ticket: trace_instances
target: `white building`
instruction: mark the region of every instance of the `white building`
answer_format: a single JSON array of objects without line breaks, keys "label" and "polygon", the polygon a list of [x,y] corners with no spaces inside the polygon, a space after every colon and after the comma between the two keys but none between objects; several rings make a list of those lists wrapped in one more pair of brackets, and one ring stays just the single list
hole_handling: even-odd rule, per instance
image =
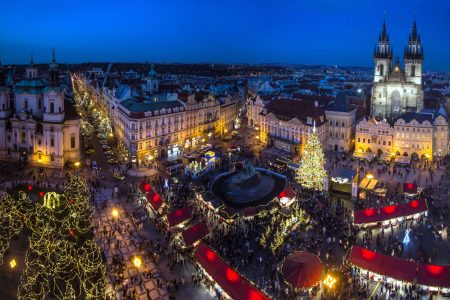
[{"label": "white building", "polygon": [[[25,78],[16,84],[12,92],[5,85],[5,72],[0,66],[0,158],[4,160],[23,160],[37,166],[57,168],[62,168],[66,162],[74,162],[80,159],[79,129],[80,121],[73,107],[64,100],[64,91],[59,81],[59,69],[53,53],[52,62],[49,66],[49,81],[39,77],[38,69],[31,60],[29,65],[26,69]],[[11,94],[13,98],[13,106],[10,100]]]}]

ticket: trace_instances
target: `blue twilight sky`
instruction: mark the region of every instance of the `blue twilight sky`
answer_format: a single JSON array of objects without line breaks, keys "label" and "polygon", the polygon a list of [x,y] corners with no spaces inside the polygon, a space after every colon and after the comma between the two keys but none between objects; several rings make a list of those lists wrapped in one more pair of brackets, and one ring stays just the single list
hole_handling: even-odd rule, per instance
[{"label": "blue twilight sky", "polygon": [[99,61],[162,62],[188,62],[261,63],[268,62],[287,63],[372,66],[373,49],[382,25],[384,11],[386,15],[388,29],[394,48],[394,55],[402,54],[415,14],[425,50],[425,70],[450,71],[450,0],[250,0],[162,0],[158,1],[148,0],[105,1],[91,0],[32,0],[3,0],[0,4],[0,56],[4,64],[29,62],[30,52],[34,55],[36,62],[49,62],[51,54],[51,48],[55,46],[58,61],[69,62]]}]

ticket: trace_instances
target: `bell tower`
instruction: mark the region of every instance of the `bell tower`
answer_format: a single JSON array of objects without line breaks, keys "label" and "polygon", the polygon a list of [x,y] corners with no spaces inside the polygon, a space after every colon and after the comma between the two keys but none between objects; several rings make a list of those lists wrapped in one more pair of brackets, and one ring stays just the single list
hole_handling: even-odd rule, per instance
[{"label": "bell tower", "polygon": [[408,44],[405,48],[404,54],[405,68],[406,81],[414,83],[420,85],[422,84],[422,68],[424,57],[424,53],[423,48],[421,44],[421,38],[417,31],[416,20],[414,20],[412,31],[409,35]]},{"label": "bell tower", "polygon": [[386,21],[384,20],[381,33],[379,36],[378,42],[374,50],[374,61],[375,65],[374,76],[374,82],[384,81],[388,77],[390,73],[390,68],[392,60],[392,51],[389,38],[387,31],[386,25]]}]

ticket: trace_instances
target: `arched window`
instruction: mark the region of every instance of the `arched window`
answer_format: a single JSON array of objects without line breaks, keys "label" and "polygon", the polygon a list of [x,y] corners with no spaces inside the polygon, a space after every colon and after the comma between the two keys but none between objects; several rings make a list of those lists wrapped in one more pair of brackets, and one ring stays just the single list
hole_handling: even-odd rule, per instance
[{"label": "arched window", "polygon": [[25,99],[23,104],[23,108],[24,110],[28,109],[28,101]]},{"label": "arched window", "polygon": [[54,113],[54,107],[55,109],[54,104],[52,101],[50,104],[50,113]]},{"label": "arched window", "polygon": [[380,75],[383,76],[384,76],[384,65],[380,65]]},{"label": "arched window", "polygon": [[411,68],[411,77],[414,77],[415,75],[416,68],[414,64]]}]

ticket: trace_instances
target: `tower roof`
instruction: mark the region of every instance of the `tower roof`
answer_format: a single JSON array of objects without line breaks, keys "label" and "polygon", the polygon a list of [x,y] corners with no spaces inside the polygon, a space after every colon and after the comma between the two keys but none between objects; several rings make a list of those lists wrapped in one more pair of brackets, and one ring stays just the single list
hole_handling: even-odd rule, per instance
[{"label": "tower roof", "polygon": [[388,33],[387,29],[386,20],[384,19],[381,31],[378,38],[378,42],[376,46],[375,45],[374,56],[376,58],[386,58],[391,59],[392,57],[392,50],[390,46],[389,34]]},{"label": "tower roof", "polygon": [[423,60],[424,56],[423,48],[421,44],[421,41],[420,34],[418,33],[416,21],[414,18],[413,25],[411,31],[411,32],[408,37],[408,45],[405,47],[404,56],[405,59]]},{"label": "tower roof", "polygon": [[58,64],[56,63],[55,54],[55,50],[56,49],[52,48],[52,60],[49,66],[49,69],[56,69],[58,68]]},{"label": "tower roof", "polygon": [[149,75],[152,77],[156,76],[157,74],[155,70],[154,71],[154,66],[152,63],[151,68],[149,72]]}]

